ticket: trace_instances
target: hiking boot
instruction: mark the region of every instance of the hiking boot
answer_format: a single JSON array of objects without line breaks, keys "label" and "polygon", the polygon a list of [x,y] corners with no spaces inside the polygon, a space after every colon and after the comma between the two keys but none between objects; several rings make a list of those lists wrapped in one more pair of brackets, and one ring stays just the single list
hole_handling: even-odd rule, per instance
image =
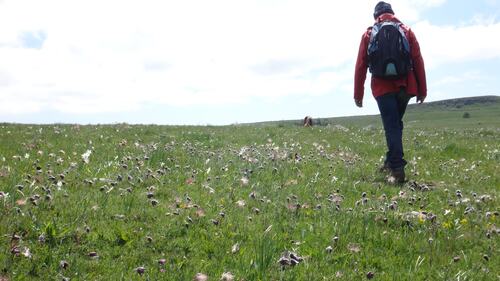
[{"label": "hiking boot", "polygon": [[391,172],[391,176],[395,179],[395,183],[404,183],[405,181],[405,175],[404,168],[401,168],[397,169],[393,169]]}]

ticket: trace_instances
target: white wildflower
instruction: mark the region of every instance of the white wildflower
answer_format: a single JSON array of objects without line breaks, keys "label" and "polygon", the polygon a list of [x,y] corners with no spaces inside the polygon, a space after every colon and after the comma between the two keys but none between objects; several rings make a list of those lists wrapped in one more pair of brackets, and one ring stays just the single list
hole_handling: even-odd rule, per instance
[{"label": "white wildflower", "polygon": [[234,279],[234,275],[230,272],[224,272],[222,275],[221,279],[219,280],[224,281],[233,281]]},{"label": "white wildflower", "polygon": [[27,258],[31,258],[32,256],[32,255],[29,248],[25,247],[23,252],[22,254]]},{"label": "white wildflower", "polygon": [[208,276],[205,274],[201,273],[197,273],[194,278],[193,280],[196,281],[206,281],[208,280]]},{"label": "white wildflower", "polygon": [[92,152],[91,150],[87,150],[86,152],[81,155],[82,157],[82,161],[83,159],[84,163],[88,164],[89,162],[89,158]]},{"label": "white wildflower", "polygon": [[244,185],[244,186],[248,185],[249,181],[247,177],[242,177],[240,180],[242,185]]},{"label": "white wildflower", "polygon": [[234,254],[238,252],[240,248],[239,245],[239,243],[237,243],[233,245],[231,251],[232,254]]}]

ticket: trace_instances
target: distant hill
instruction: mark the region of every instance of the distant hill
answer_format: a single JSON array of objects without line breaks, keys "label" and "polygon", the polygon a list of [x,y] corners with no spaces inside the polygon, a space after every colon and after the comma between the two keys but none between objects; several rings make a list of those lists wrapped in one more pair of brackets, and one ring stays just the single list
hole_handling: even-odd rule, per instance
[{"label": "distant hill", "polygon": [[[434,127],[438,128],[449,127],[475,127],[479,126],[500,129],[500,96],[490,95],[486,96],[469,97],[429,102],[418,104],[413,103],[409,104],[405,117],[405,127]],[[371,115],[325,118],[314,118],[313,122],[314,126],[334,126],[336,125],[377,128],[381,128],[381,121],[379,115]],[[273,121],[247,124],[250,125],[275,126],[302,126],[303,120],[284,120],[282,121]]]},{"label": "distant hill", "polygon": [[436,108],[449,109],[454,108],[458,109],[469,106],[476,105],[491,105],[500,104],[500,96],[489,95],[489,96],[466,97],[462,98],[442,100],[440,101],[426,102],[420,105],[416,104],[410,104],[407,109],[413,109],[418,107],[425,108]]}]

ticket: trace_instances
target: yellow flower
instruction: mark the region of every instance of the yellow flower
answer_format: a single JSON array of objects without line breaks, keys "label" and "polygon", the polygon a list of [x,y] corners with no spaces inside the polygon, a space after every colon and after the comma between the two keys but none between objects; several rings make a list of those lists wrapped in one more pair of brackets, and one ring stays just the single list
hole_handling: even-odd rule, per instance
[{"label": "yellow flower", "polygon": [[467,219],[465,218],[461,220],[460,223],[460,224],[465,225],[468,223]]},{"label": "yellow flower", "polygon": [[452,227],[452,223],[450,222],[445,222],[442,224],[443,228],[444,228],[448,229]]},{"label": "yellow flower", "polygon": [[420,216],[419,214],[418,219],[420,224],[423,224],[425,221],[425,217],[424,216]]}]

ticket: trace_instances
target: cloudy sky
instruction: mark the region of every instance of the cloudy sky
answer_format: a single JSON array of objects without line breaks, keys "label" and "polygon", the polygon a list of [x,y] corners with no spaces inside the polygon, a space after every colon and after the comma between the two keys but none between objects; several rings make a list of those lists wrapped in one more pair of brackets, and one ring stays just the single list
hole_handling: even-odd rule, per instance
[{"label": "cloudy sky", "polygon": [[[361,35],[373,22],[373,8],[378,1],[355,0],[345,1],[319,0],[96,0],[0,0],[0,122],[39,123],[111,123],[120,122],[137,123],[213,125],[272,120],[299,119],[306,115],[326,117],[377,113],[377,107],[367,84],[364,108],[360,109],[353,104],[353,70]],[[500,94],[500,0],[395,0],[390,2],[397,16],[413,29],[420,43],[427,69],[428,85],[428,101],[458,97]]]}]

